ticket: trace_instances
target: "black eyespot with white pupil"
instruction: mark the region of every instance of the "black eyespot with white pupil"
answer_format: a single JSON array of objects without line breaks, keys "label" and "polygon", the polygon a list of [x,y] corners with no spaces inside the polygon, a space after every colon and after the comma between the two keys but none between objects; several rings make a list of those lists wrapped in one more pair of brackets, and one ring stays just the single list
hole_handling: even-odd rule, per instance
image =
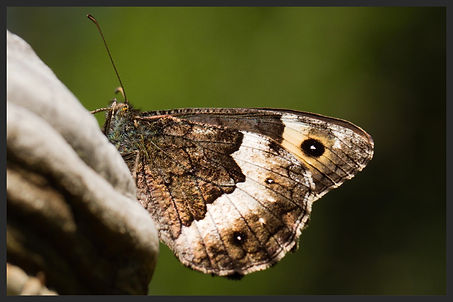
[{"label": "black eyespot with white pupil", "polygon": [[302,142],[301,147],[302,151],[308,156],[313,157],[320,157],[325,152],[325,148],[323,144],[319,141],[315,139],[311,138]]},{"label": "black eyespot with white pupil", "polygon": [[266,178],[265,181],[267,184],[273,184],[275,181],[271,178]]},{"label": "black eyespot with white pupil", "polygon": [[237,245],[243,245],[246,239],[246,234],[245,234],[242,232],[237,231],[232,234],[232,238],[233,242]]}]

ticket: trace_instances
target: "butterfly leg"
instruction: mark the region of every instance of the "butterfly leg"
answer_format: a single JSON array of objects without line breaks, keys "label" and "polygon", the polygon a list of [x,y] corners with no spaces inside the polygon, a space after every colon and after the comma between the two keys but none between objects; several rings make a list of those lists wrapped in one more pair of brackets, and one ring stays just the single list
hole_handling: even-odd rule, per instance
[{"label": "butterfly leg", "polygon": [[134,181],[136,181],[138,169],[140,158],[139,152],[137,149],[136,151],[124,153],[121,154],[130,171],[132,176],[134,179]]},{"label": "butterfly leg", "polygon": [[135,160],[133,168],[131,172],[132,176],[133,176],[134,182],[136,182],[138,166],[139,165],[140,155],[138,150],[136,151],[135,152]]}]

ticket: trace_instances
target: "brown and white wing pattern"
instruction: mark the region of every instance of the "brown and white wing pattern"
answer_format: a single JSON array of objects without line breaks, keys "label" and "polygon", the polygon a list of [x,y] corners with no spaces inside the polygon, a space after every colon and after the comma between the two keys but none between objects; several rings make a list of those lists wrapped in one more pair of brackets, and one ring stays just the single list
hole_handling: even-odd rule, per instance
[{"label": "brown and white wing pattern", "polygon": [[139,130],[129,148],[137,151],[123,156],[136,178],[139,200],[157,222],[161,240],[168,245],[183,264],[201,272],[224,276],[236,274],[243,275],[266,268],[276,263],[290,250],[296,246],[302,229],[307,225],[313,202],[330,190],[337,187],[364,168],[373,155],[373,141],[367,133],[348,122],[312,114],[285,110],[259,109],[182,109],[170,111],[145,112],[135,118],[134,127]]}]

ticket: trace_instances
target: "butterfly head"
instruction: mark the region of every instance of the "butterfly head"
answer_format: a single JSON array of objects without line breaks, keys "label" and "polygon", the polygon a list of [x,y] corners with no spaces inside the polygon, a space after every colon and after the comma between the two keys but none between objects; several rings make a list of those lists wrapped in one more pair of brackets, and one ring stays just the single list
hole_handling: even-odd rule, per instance
[{"label": "butterfly head", "polygon": [[109,107],[101,108],[91,111],[92,114],[94,114],[105,111],[106,113],[106,118],[103,129],[103,132],[107,137],[112,127],[117,122],[127,120],[133,111],[131,105],[125,102],[119,102],[115,99],[113,99]]}]

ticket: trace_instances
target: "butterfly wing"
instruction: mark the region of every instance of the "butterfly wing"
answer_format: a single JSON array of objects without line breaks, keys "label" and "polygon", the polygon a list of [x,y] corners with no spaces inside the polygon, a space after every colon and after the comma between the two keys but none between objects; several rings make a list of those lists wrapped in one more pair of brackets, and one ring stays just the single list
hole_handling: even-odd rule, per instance
[{"label": "butterfly wing", "polygon": [[135,172],[139,200],[157,222],[161,240],[171,248],[183,264],[199,271],[219,275],[245,274],[264,269],[277,262],[296,245],[301,232],[309,218],[313,202],[330,190],[338,186],[364,168],[373,155],[373,140],[363,130],[345,121],[297,111],[266,109],[180,109],[181,110],[147,112],[136,116],[136,127],[146,130],[140,134],[141,140],[135,144],[136,156],[125,158],[131,170]]}]

